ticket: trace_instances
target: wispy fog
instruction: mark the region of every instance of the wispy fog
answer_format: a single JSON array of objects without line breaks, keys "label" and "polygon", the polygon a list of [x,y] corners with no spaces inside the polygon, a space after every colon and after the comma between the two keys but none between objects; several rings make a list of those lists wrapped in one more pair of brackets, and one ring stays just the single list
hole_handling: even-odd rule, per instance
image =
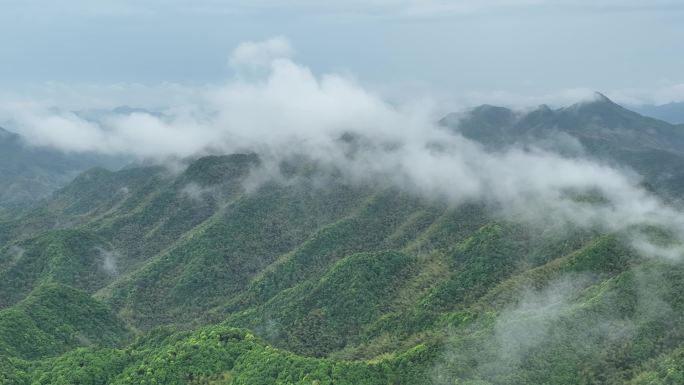
[{"label": "wispy fog", "polygon": [[[256,152],[262,159],[266,170],[278,169],[273,164],[296,155],[304,155],[324,166],[334,167],[354,182],[386,182],[430,198],[446,200],[455,204],[471,199],[486,199],[501,207],[504,214],[519,220],[592,227],[628,234],[633,246],[645,254],[677,259],[683,254],[678,242],[657,242],[644,231],[645,226],[666,226],[675,240],[684,239],[684,217],[639,186],[640,179],[633,174],[587,160],[567,158],[547,150],[513,148],[497,152],[486,151],[480,145],[435,124],[434,104],[427,99],[413,100],[399,104],[389,103],[345,74],[331,73],[317,77],[307,67],[289,59],[294,50],[286,39],[280,37],[261,42],[247,42],[237,46],[229,60],[230,65],[238,69],[236,77],[227,83],[210,87],[188,103],[154,113],[141,111],[108,115],[99,120],[85,119],[77,113],[25,104],[17,105],[8,113],[17,130],[33,143],[73,152],[93,152],[128,155],[140,159],[155,159],[162,162],[166,159],[211,153]],[[188,187],[186,194],[199,199],[204,192]]]},{"label": "wispy fog", "polygon": [[108,274],[112,276],[117,276],[119,273],[119,268],[118,264],[121,257],[117,251],[113,250],[106,250],[102,248],[97,248],[97,251],[101,260],[101,268]]}]

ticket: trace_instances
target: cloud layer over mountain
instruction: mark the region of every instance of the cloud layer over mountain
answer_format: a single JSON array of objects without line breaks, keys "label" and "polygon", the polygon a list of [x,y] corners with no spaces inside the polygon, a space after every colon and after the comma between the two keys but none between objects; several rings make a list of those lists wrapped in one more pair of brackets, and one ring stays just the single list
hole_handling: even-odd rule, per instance
[{"label": "cloud layer over mountain", "polygon": [[[504,208],[505,213],[522,220],[543,221],[558,225],[567,223],[619,232],[633,231],[643,225],[663,225],[678,235],[684,234],[684,218],[641,188],[637,177],[588,160],[567,158],[544,150],[513,148],[496,152],[486,151],[480,145],[437,125],[429,102],[418,100],[400,105],[390,104],[346,75],[332,73],[317,77],[306,67],[288,59],[293,50],[283,37],[262,42],[244,42],[233,52],[230,63],[251,74],[208,89],[193,103],[172,108],[157,114],[135,111],[128,114],[108,115],[97,121],[84,119],[76,113],[19,105],[10,113],[17,129],[34,144],[59,148],[65,151],[123,154],[139,158],[167,159],[212,153],[257,152],[267,164],[303,154],[322,165],[336,168],[353,181],[385,181],[428,197],[458,203],[468,200],[485,198]],[[678,258],[680,252],[653,243],[638,230],[631,237],[633,244],[646,253]]]}]

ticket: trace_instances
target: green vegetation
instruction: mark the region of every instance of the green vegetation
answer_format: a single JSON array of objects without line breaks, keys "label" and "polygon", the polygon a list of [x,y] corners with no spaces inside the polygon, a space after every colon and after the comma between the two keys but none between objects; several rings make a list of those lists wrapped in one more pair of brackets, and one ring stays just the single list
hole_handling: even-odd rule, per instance
[{"label": "green vegetation", "polygon": [[4,294],[0,299],[0,307],[10,305],[25,297],[34,288],[44,283],[56,282],[66,284],[90,292],[99,287],[112,278],[112,272],[107,271],[102,253],[107,247],[106,242],[101,238],[86,231],[69,229],[52,231],[25,242],[14,245],[6,249],[0,263],[3,268],[0,272],[0,292]]},{"label": "green vegetation", "polygon": [[[342,362],[302,357],[270,347],[257,337],[244,330],[223,326],[214,326],[200,329],[192,333],[170,333],[164,330],[156,330],[148,336],[137,341],[126,349],[104,349],[80,348],[56,358],[36,362],[30,365],[31,376],[17,372],[15,384],[122,384],[242,384],[246,385],[295,384],[343,384],[356,385],[390,383],[401,377],[407,383],[419,383],[424,372],[424,364],[433,352],[429,347],[419,346],[395,358],[372,363],[352,362]],[[26,363],[13,363],[18,369]]]},{"label": "green vegetation", "polygon": [[[285,181],[250,184],[250,171],[260,163],[253,154],[199,158],[177,175],[158,167],[131,167],[118,172],[92,169],[40,205],[28,209],[0,211],[0,384],[469,384],[678,384],[682,377],[681,359],[684,343],[684,268],[677,263],[639,257],[620,235],[568,228],[540,228],[507,221],[482,202],[467,202],[457,207],[420,199],[377,182],[375,186],[351,184],[334,177],[335,173],[305,162],[284,164]],[[666,241],[667,232],[651,231]]]},{"label": "green vegetation", "polygon": [[40,358],[59,354],[79,346],[112,346],[126,339],[129,333],[125,326],[108,308],[85,293],[67,286],[55,284],[46,284],[37,288],[25,299],[14,306],[0,311],[0,356],[30,359]]}]

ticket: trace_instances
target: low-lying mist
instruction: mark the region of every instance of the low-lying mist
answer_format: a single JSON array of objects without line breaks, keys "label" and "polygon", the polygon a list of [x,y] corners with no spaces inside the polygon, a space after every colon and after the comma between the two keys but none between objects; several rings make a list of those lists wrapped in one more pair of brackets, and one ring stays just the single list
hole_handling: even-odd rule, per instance
[{"label": "low-lying mist", "polygon": [[[513,147],[499,151],[487,151],[480,145],[438,125],[432,103],[424,99],[398,105],[389,103],[366,89],[349,76],[335,73],[316,76],[306,67],[291,60],[292,49],[286,39],[277,38],[262,42],[245,43],[236,48],[229,61],[236,77],[224,84],[206,88],[192,103],[180,104],[155,113],[136,110],[127,114],[104,115],[100,120],[86,119],[74,112],[34,105],[17,105],[5,112],[17,130],[35,145],[50,146],[69,152],[91,152],[126,155],[139,159],[153,159],[162,163],[168,160],[213,153],[254,152],[261,157],[264,170],[278,170],[273,165],[285,159],[303,155],[322,166],[334,168],[354,183],[376,183],[382,181],[432,199],[439,199],[455,204],[470,200],[487,200],[501,208],[502,215],[526,222],[556,226],[573,225],[626,234],[633,247],[645,254],[677,259],[683,254],[678,240],[684,239],[684,216],[641,187],[639,177],[628,170],[620,170],[586,159],[566,157],[544,149]],[[652,227],[667,229],[667,237],[652,237]],[[193,196],[203,193],[189,189],[186,194]]]}]

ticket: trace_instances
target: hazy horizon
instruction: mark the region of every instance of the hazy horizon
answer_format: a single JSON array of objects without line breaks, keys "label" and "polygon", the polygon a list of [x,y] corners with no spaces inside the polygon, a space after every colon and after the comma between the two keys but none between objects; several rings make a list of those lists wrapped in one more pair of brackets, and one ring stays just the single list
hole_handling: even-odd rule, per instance
[{"label": "hazy horizon", "polygon": [[[292,48],[288,56],[309,68],[316,77],[331,73],[345,74],[388,99],[428,97],[454,109],[486,103],[520,107],[544,103],[560,105],[569,104],[594,91],[601,91],[616,101],[625,105],[660,104],[684,101],[684,80],[680,70],[684,65],[681,38],[684,34],[684,3],[665,0],[647,2],[606,0],[595,1],[573,0],[554,1],[540,0],[434,1],[388,0],[319,3],[301,0],[285,4],[264,0],[254,2],[174,1],[161,5],[156,1],[107,1],[96,4],[77,0],[55,3],[40,0],[4,2],[0,21],[0,40],[5,54],[0,62],[0,99],[4,102],[59,99],[60,104],[80,96],[72,105],[94,104],[98,107],[127,104],[137,107],[153,107],[159,94],[171,100],[235,78],[237,70],[228,63],[231,50],[245,42],[257,42],[280,37],[289,41]],[[121,95],[129,95],[131,102],[121,99]]]}]

